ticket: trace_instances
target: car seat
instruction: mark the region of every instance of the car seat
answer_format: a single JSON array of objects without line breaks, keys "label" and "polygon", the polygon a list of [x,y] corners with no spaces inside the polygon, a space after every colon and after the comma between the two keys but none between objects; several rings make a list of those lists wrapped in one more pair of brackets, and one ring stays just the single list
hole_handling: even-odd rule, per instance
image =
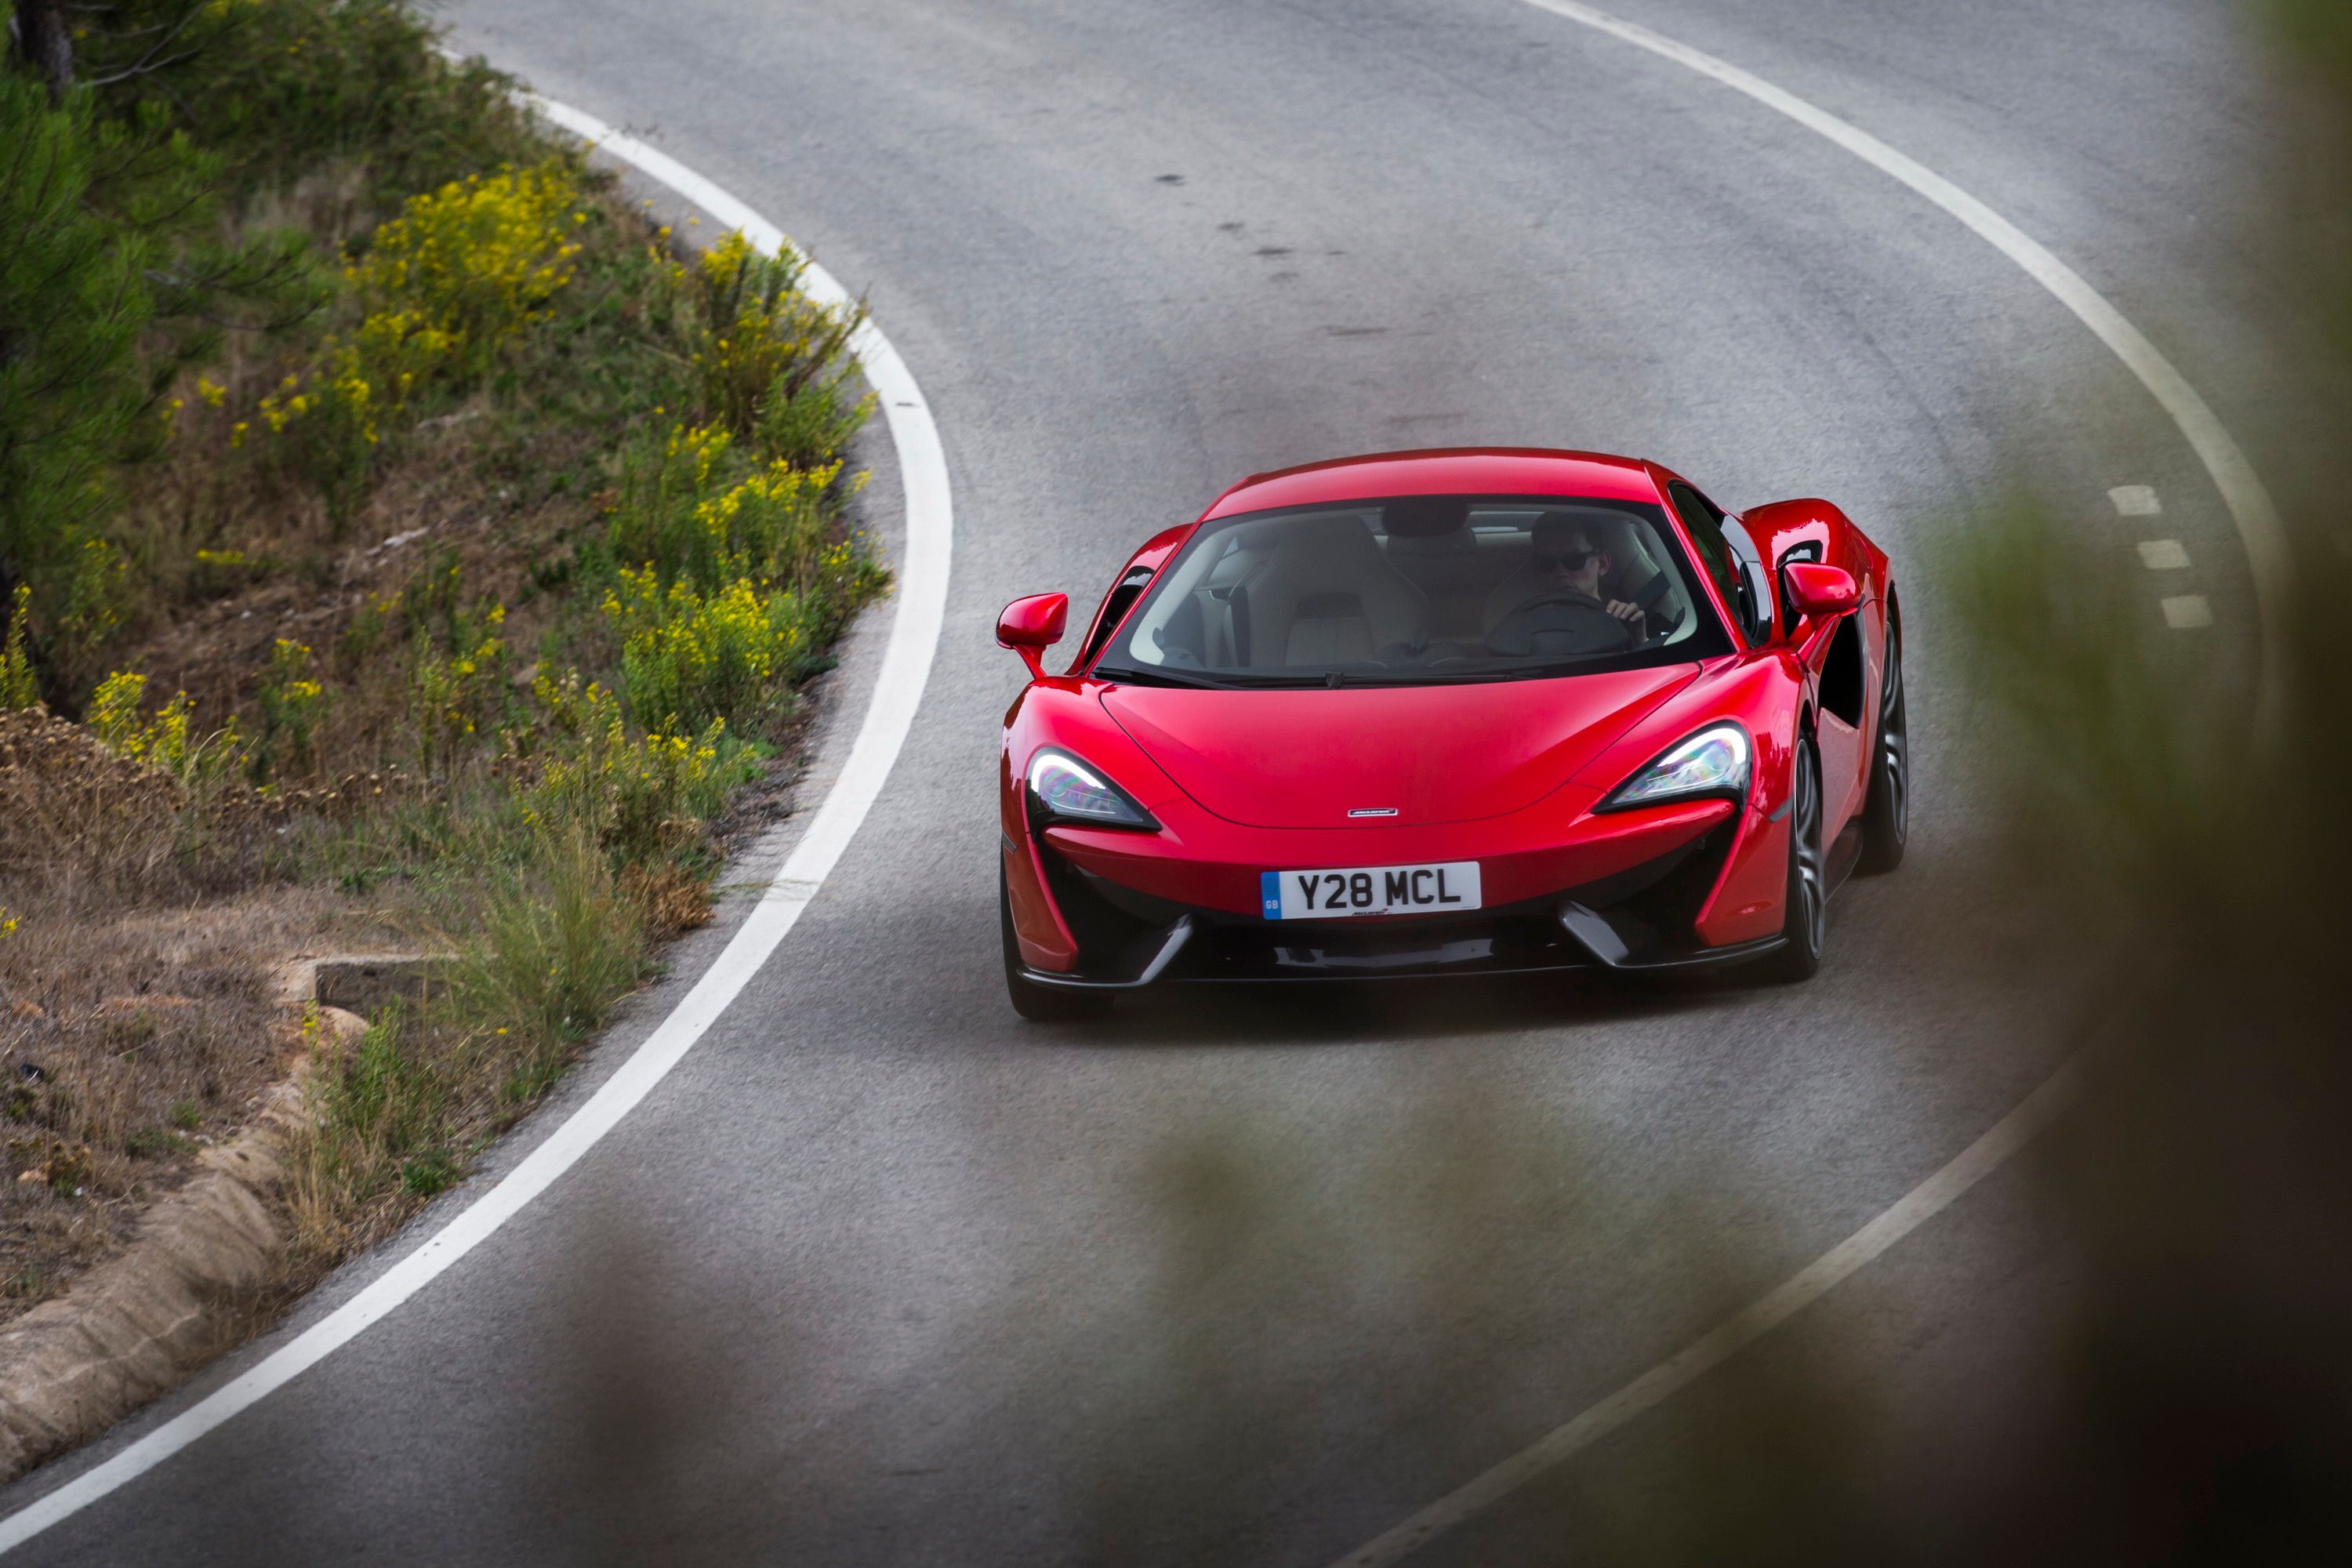
[{"label": "car seat", "polygon": [[1258,668],[1330,666],[1370,659],[1380,647],[1412,641],[1426,631],[1426,597],[1390,564],[1378,542],[1360,517],[1344,514],[1302,519],[1286,526],[1263,569],[1245,586],[1252,666]]},{"label": "car seat", "polygon": [[1419,534],[1390,533],[1385,545],[1387,560],[1428,600],[1428,631],[1433,637],[1475,639],[1483,633],[1479,616],[1486,595],[1487,565],[1482,561],[1477,539],[1467,525],[1465,507],[1462,524],[1445,531]]}]

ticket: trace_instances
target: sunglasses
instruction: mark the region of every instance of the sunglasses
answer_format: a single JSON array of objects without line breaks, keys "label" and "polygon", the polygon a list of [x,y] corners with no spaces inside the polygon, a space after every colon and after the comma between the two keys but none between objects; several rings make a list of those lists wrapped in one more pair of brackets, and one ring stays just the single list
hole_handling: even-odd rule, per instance
[{"label": "sunglasses", "polygon": [[1558,552],[1538,553],[1534,558],[1535,568],[1539,572],[1567,571],[1573,572],[1580,570],[1599,552],[1591,548]]}]

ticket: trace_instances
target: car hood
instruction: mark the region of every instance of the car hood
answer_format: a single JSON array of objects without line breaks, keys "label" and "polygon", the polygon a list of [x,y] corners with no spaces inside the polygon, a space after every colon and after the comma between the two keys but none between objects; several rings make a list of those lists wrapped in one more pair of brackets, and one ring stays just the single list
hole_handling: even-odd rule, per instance
[{"label": "car hood", "polygon": [[1408,825],[1471,820],[1523,809],[1559,786],[1647,712],[1696,677],[1695,664],[1535,680],[1396,688],[1221,690],[1124,686],[1104,691],[1101,701],[1117,724],[1195,802],[1216,816],[1244,826],[1287,828],[1364,826],[1350,811],[1394,812],[1370,821]]}]

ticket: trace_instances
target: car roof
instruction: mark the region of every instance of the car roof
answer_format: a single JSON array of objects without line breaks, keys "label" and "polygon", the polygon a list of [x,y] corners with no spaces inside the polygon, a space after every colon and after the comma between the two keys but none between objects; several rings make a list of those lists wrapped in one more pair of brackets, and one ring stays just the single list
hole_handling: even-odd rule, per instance
[{"label": "car roof", "polygon": [[1408,495],[1559,495],[1656,503],[1660,494],[1647,465],[1638,459],[1581,451],[1537,448],[1479,447],[1416,450],[1351,457],[1248,477],[1221,496],[1203,516],[1203,521],[1255,510]]}]

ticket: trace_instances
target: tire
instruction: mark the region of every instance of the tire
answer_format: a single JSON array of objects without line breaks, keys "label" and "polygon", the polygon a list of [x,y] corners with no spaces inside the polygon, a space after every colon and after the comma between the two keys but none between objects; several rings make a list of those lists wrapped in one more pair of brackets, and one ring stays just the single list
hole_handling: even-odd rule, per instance
[{"label": "tire", "polygon": [[1819,765],[1811,740],[1801,736],[1795,750],[1791,784],[1790,851],[1784,908],[1783,945],[1764,960],[1759,967],[1766,979],[1780,984],[1809,980],[1819,971],[1826,937],[1827,889],[1824,850],[1822,843],[1822,801]]},{"label": "tire", "polygon": [[1004,975],[1009,998],[1016,1014],[1027,1020],[1045,1023],[1066,1023],[1102,1017],[1109,1013],[1114,1003],[1111,994],[1072,990],[1039,984],[1024,977],[1022,963],[1010,910],[1009,891],[1000,866],[1000,919]]},{"label": "tire", "polygon": [[1879,719],[1863,823],[1864,841],[1856,869],[1872,876],[1893,871],[1902,864],[1906,846],[1911,780],[1906,700],[1902,679],[1899,617],[1890,608]]}]

